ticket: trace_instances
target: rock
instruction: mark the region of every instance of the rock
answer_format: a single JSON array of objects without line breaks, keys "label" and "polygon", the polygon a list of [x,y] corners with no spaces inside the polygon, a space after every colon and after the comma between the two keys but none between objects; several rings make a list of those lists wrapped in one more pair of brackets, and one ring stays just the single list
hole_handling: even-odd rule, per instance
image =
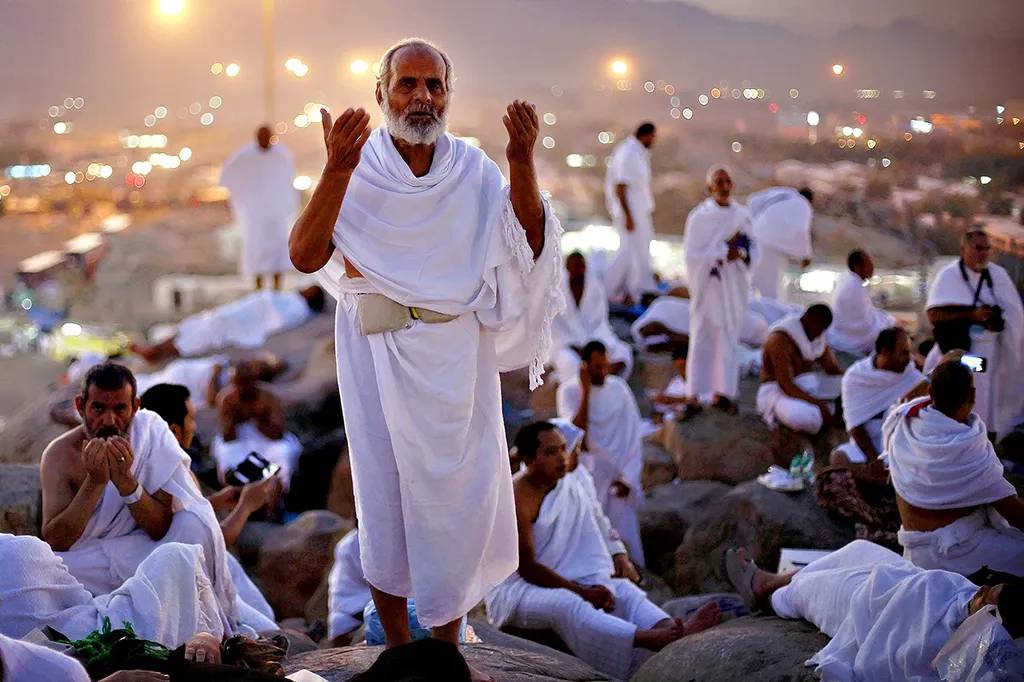
[{"label": "rock", "polygon": [[37,464],[0,464],[0,532],[18,535],[30,535],[39,536],[41,531],[41,490],[39,468]]},{"label": "rock", "polygon": [[708,481],[677,481],[656,487],[647,493],[644,505],[639,514],[642,541],[648,569],[662,575],[673,565],[676,550],[682,542],[688,529],[704,508],[730,491],[730,487],[723,483]]},{"label": "rock", "polygon": [[805,490],[795,494],[772,491],[753,481],[737,486],[717,500],[702,508],[687,530],[683,541],[676,551],[674,565],[662,575],[678,594],[732,591],[724,567],[724,552],[731,547],[745,546],[758,565],[771,569],[777,566],[781,548],[836,549],[855,539],[852,526],[839,524],[818,507],[811,491]]},{"label": "rock", "polygon": [[671,600],[675,597],[674,593],[665,581],[658,574],[646,569],[639,569],[641,576],[641,581],[638,586],[647,594],[648,600],[657,605],[660,605]]},{"label": "rock", "polygon": [[643,445],[643,456],[644,464],[641,479],[643,490],[649,490],[655,487],[671,482],[676,476],[676,469],[675,464],[671,456],[659,443],[652,440],[646,440]]},{"label": "rock", "polygon": [[346,447],[342,451],[331,475],[330,487],[328,492],[326,508],[345,519],[355,519],[355,511],[354,491],[350,458]]},{"label": "rock", "polygon": [[20,463],[38,465],[43,451],[52,440],[68,430],[68,426],[55,423],[50,417],[52,396],[45,394],[34,400],[28,395],[25,399],[25,406],[6,420],[0,432],[0,463]]},{"label": "rock", "polygon": [[333,560],[333,548],[338,539],[351,528],[352,524],[333,513],[325,510],[305,512],[294,521],[269,536],[261,547],[256,576],[278,619],[304,616],[305,607],[320,585]]},{"label": "rock", "polygon": [[674,618],[685,620],[705,604],[711,602],[717,603],[722,613],[722,622],[749,615],[748,611],[739,595],[734,593],[712,593],[672,599],[662,604],[661,608]]},{"label": "rock", "polygon": [[686,480],[716,480],[734,484],[753,479],[765,471],[776,459],[771,445],[772,439],[771,431],[758,416],[751,414],[728,415],[717,409],[706,407],[702,412],[685,421],[669,425],[662,430],[663,446],[673,456],[679,478]]},{"label": "rock", "polygon": [[[567,682],[597,682],[609,679],[576,658],[498,631],[487,625],[474,621],[472,625],[483,642],[476,644],[468,644],[461,647],[463,653],[472,665],[488,673],[498,682],[536,682],[542,680],[551,680]],[[316,673],[330,682],[344,682],[368,668],[376,659],[383,647],[356,646],[336,649],[326,649],[286,659],[286,674],[305,668]]]},{"label": "rock", "polygon": [[641,394],[648,390],[656,393],[664,390],[676,373],[670,353],[653,353],[645,350],[635,351],[633,375],[639,379],[637,388],[639,388]]},{"label": "rock", "polygon": [[686,637],[670,645],[646,661],[632,677],[630,682],[664,682],[668,680],[683,682],[714,679],[718,682],[775,682],[779,681],[804,682],[818,679],[812,668],[805,668],[803,663],[829,642],[828,638],[804,621],[787,621],[772,617],[748,617],[736,619],[700,633]]},{"label": "rock", "polygon": [[[302,451],[296,470],[292,475],[289,492],[286,497],[287,511],[299,513],[314,509],[322,509],[326,507],[333,481],[333,474],[347,443],[344,429],[340,427],[328,433],[304,441]],[[355,515],[350,515],[346,518],[352,519]]]}]

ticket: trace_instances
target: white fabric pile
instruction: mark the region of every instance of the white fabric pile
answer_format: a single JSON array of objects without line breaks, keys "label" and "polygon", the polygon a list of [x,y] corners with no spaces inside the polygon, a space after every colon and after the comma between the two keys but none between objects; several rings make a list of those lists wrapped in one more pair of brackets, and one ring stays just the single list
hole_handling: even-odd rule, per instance
[{"label": "white fabric pile", "polygon": [[312,317],[313,313],[303,296],[296,292],[284,292],[264,290],[248,294],[230,303],[222,305],[186,318],[177,327],[174,345],[182,356],[198,356],[232,347],[251,349],[262,347],[270,336],[302,325]]}]

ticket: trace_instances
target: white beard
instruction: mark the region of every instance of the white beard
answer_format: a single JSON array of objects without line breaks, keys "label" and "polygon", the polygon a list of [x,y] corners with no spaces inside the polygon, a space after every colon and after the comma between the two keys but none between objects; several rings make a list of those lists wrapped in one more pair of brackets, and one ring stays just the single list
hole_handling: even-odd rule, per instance
[{"label": "white beard", "polygon": [[411,145],[432,145],[446,132],[447,126],[448,110],[447,107],[436,120],[423,124],[411,123],[407,117],[407,112],[397,114],[385,103],[382,107],[388,132],[394,137]]}]

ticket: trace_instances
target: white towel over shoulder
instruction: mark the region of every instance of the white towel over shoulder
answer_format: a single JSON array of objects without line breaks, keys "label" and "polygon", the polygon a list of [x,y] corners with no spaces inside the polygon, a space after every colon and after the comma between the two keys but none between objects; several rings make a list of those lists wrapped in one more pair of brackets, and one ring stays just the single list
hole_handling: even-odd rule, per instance
[{"label": "white towel over shoulder", "polygon": [[904,395],[924,381],[924,375],[910,362],[902,373],[878,369],[874,364],[875,356],[873,355],[856,362],[848,368],[842,379],[842,396],[844,420],[848,429],[863,425],[898,402]]}]

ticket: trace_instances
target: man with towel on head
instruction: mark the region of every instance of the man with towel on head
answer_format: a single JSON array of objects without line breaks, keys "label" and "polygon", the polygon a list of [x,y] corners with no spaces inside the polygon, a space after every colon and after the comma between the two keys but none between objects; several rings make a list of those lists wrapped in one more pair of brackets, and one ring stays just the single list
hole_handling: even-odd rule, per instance
[{"label": "man with towel on head", "polygon": [[779,300],[783,272],[788,261],[798,261],[803,269],[810,264],[812,256],[811,230],[813,193],[809,188],[773,187],[751,194],[747,199],[747,205],[752,221],[752,236],[759,249],[758,260],[753,269],[752,284],[763,298]]},{"label": "man with towel on head", "polygon": [[240,621],[257,629],[275,628],[274,623],[239,600],[228,567],[223,534],[210,504],[202,495],[189,469],[190,461],[166,423],[158,414],[139,408],[135,379],[128,369],[110,362],[93,367],[83,380],[82,393],[75,400],[83,424],[56,438],[44,451],[41,463],[42,500],[42,537],[61,557],[72,575],[94,595],[110,593],[125,582],[160,544],[177,542],[202,546],[204,565],[220,605],[233,627]]},{"label": "man with towel on head", "polygon": [[619,234],[619,248],[609,270],[608,293],[616,297],[621,295],[636,305],[644,291],[655,289],[655,284],[650,263],[650,244],[654,234],[653,220],[654,202],[651,183],[650,149],[655,142],[656,132],[653,123],[645,122],[636,129],[635,133],[619,143],[613,151],[606,175],[604,190],[607,209]]},{"label": "man with towel on head", "polygon": [[985,422],[973,411],[975,391],[973,380],[975,374],[957,358],[945,360],[931,374],[930,397],[919,398],[896,408],[883,424],[884,455],[896,493],[902,522],[898,537],[906,558],[922,568],[948,570],[968,576],[986,566],[992,570],[1024,577],[1024,503],[1004,476],[1004,469],[988,437]]},{"label": "man with towel on head", "polygon": [[637,513],[644,500],[642,485],[643,453],[640,412],[631,389],[623,379],[610,373],[610,364],[606,349],[598,340],[585,345],[576,379],[559,386],[556,398],[558,414],[586,432],[584,464],[591,471],[599,498],[609,518],[628,548],[634,562],[639,566],[644,566],[644,556]]},{"label": "man with towel on head", "polygon": [[714,395],[712,404],[733,415],[738,411],[735,401],[739,393],[739,344],[750,293],[751,264],[755,259],[754,243],[750,239],[750,217],[747,209],[730,198],[733,186],[729,170],[723,166],[713,166],[708,170],[706,178],[710,196],[691,211],[686,221],[683,245],[691,302],[689,353],[687,371],[691,398]]},{"label": "man with towel on head", "polygon": [[1024,335],[1024,311],[1019,294],[1006,270],[997,264],[990,263],[991,245],[988,235],[982,230],[971,230],[962,237],[960,258],[938,272],[929,290],[926,307],[936,343],[929,354],[924,367],[926,373],[937,365],[943,354],[958,349],[985,358],[986,369],[975,376],[976,400],[975,411],[991,432],[1006,434],[1023,419],[1024,393],[1020,389],[1024,373],[1022,350]]},{"label": "man with towel on head", "polygon": [[489,621],[497,627],[509,626],[526,629],[552,629],[576,656],[614,679],[627,679],[647,656],[674,641],[717,624],[721,613],[716,603],[705,605],[685,623],[673,619],[648,599],[642,589],[629,580],[613,577],[614,568],[606,539],[595,516],[591,498],[582,479],[568,476],[566,441],[557,427],[547,421],[528,425],[517,435],[516,443],[526,467],[514,480],[520,561],[517,572],[489,592],[485,600]]},{"label": "man with towel on head", "polygon": [[889,314],[875,307],[868,293],[868,282],[874,274],[873,261],[865,251],[857,249],[851,252],[847,260],[848,270],[839,277],[834,288],[832,302],[833,322],[828,331],[829,345],[835,350],[861,357],[869,354],[879,332],[895,324],[894,318]]},{"label": "man with towel on head", "polygon": [[299,194],[293,186],[295,167],[291,151],[276,142],[269,126],[261,126],[256,132],[256,142],[245,145],[226,161],[222,170],[220,184],[229,190],[232,212],[241,229],[242,245],[240,269],[242,275],[255,277],[255,289],[262,289],[264,276],[271,274],[273,290],[281,290],[282,273],[292,270],[287,251],[289,231],[299,208]]},{"label": "man with towel on head", "polygon": [[322,111],[328,161],[311,200],[293,228],[290,245],[292,261],[303,273],[320,270],[321,280],[338,299],[336,333],[339,384],[354,478],[362,565],[391,647],[410,641],[406,597],[415,597],[419,622],[434,629],[434,636],[455,644],[462,617],[517,565],[515,514],[500,397],[499,372],[530,366],[531,388],[538,386],[551,349],[550,324],[564,303],[560,285],[559,224],[538,186],[532,154],[540,126],[533,105],[517,101],[508,106],[503,122],[508,133],[509,183],[484,152],[445,132],[453,74],[450,60],[437,48],[419,39],[393,45],[382,58],[376,94],[387,124],[371,131],[367,112],[347,110],[332,124],[330,113]]},{"label": "man with towel on head", "polygon": [[613,373],[628,379],[633,365],[632,349],[629,345],[618,338],[610,326],[608,315],[608,296],[598,278],[587,276],[587,262],[581,252],[573,252],[566,259],[566,273],[563,289],[567,304],[564,310],[556,317],[552,326],[553,342],[552,364],[555,368],[555,380],[560,383],[570,381],[578,372],[581,350],[588,342],[596,340],[601,341],[609,351]]},{"label": "man with towel on head", "polygon": [[[827,343],[825,333],[832,320],[831,310],[825,304],[813,304],[803,314],[786,317],[772,327],[763,347],[761,380],[756,399],[757,410],[770,427],[777,422],[794,430],[813,435],[832,422],[832,401],[839,396],[841,368]],[[823,373],[813,371],[816,364],[820,365]]]}]

